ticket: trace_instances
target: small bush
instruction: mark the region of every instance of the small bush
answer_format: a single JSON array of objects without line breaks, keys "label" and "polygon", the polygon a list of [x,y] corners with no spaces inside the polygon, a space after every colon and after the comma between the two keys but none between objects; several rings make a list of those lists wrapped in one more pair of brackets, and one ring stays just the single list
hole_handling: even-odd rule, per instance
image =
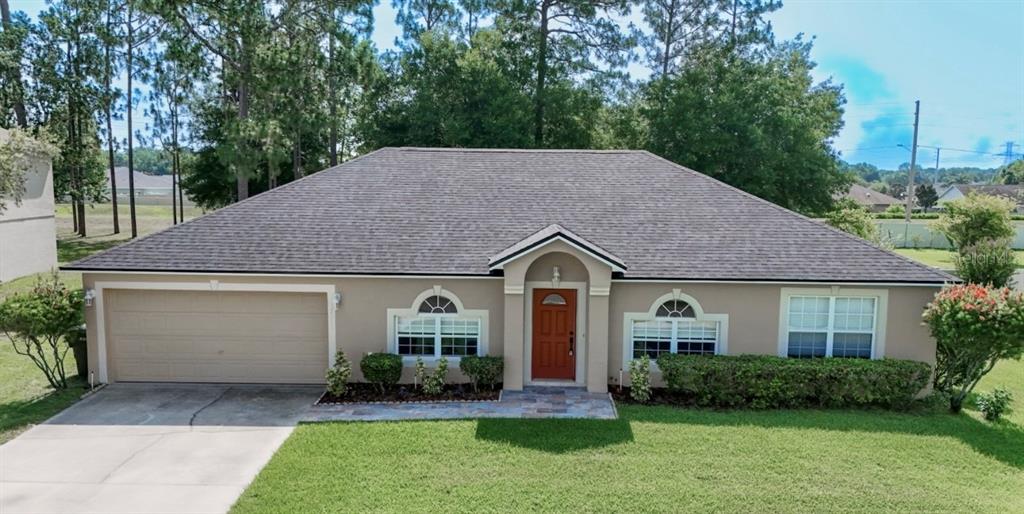
[{"label": "small bush", "polygon": [[459,366],[460,370],[469,378],[474,388],[474,391],[478,391],[481,386],[485,387],[489,390],[493,390],[496,384],[501,380],[503,373],[503,361],[502,357],[492,356],[465,356],[460,359]]},{"label": "small bush", "polygon": [[1016,263],[1015,256],[1008,239],[1001,240],[986,240],[961,248],[959,252],[954,258],[957,275],[966,282],[994,287],[1004,287],[1008,285],[1016,270]]},{"label": "small bush", "polygon": [[377,384],[382,394],[386,392],[387,388],[391,387],[397,384],[401,378],[403,364],[402,357],[396,354],[380,353],[370,353],[363,356],[360,367],[366,381]]},{"label": "small bush", "polygon": [[448,362],[445,357],[441,357],[438,361],[436,367],[432,373],[427,374],[423,379],[423,390],[425,394],[434,396],[439,395],[443,392],[443,389],[446,382]]},{"label": "small bush", "polygon": [[422,387],[425,381],[426,377],[426,367],[424,362],[421,357],[417,356],[414,369],[414,383],[416,387]]},{"label": "small bush", "polygon": [[997,240],[1013,237],[1015,232],[1011,219],[1011,213],[1015,206],[1012,201],[1002,198],[971,192],[966,197],[945,203],[945,210],[933,224],[934,228],[946,236],[954,248],[958,250],[975,244],[981,241],[993,239]]},{"label": "small bush", "polygon": [[997,388],[991,392],[979,394],[976,402],[985,419],[989,421],[996,421],[1007,411],[1013,399],[1012,393],[1002,388]]},{"label": "small bush", "polygon": [[789,408],[824,407],[847,407],[877,405],[892,408],[906,408],[926,385],[931,374],[931,367],[925,363],[905,360],[821,359],[794,359],[769,356],[694,356],[667,354],[656,359],[664,380],[670,392],[685,396],[696,405],[712,407]]},{"label": "small bush", "polygon": [[861,238],[881,247],[890,247],[891,245],[883,236],[872,215],[852,201],[842,201],[837,203],[836,208],[825,215],[825,222],[833,227]]},{"label": "small bush", "polygon": [[630,379],[631,384],[630,391],[630,395],[632,399],[638,402],[643,403],[647,402],[651,396],[650,373],[650,361],[649,357],[645,356],[644,357],[632,360],[629,365]]},{"label": "small bush", "polygon": [[326,374],[327,388],[329,393],[334,396],[339,397],[345,395],[347,391],[349,378],[350,378],[352,369],[350,361],[346,358],[343,351],[337,351],[334,366],[328,369]]}]

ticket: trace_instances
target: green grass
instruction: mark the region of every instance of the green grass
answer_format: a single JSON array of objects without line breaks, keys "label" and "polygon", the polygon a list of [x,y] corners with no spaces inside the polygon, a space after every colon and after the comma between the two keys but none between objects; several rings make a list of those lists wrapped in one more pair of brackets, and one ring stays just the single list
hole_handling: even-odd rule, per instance
[{"label": "green grass", "polygon": [[[946,270],[951,270],[955,268],[953,261],[954,254],[956,253],[950,250],[936,249],[925,249],[900,248],[893,250],[897,253],[920,262],[924,264]],[[1017,265],[1020,268],[1024,267],[1024,250],[1018,250],[1014,252],[1016,257]]]},{"label": "green grass", "polygon": [[473,420],[384,423],[328,423],[300,425],[232,509],[236,513],[285,512],[509,512],[532,511],[565,512],[687,512],[691,511],[762,512],[895,511],[1024,512],[1024,430],[1013,424],[986,424],[971,416],[940,413],[905,414],[874,411],[716,411],[620,406],[620,420]]},{"label": "green grass", "polygon": [[[68,391],[56,391],[51,388],[42,374],[27,357],[17,355],[6,337],[0,334],[0,444],[9,440],[32,425],[39,423],[59,412],[76,401],[83,392],[82,382],[76,377]],[[112,210],[110,205],[99,205],[87,208],[86,221],[89,237],[82,238],[73,233],[70,205],[58,205],[56,211],[58,262],[62,265],[128,241],[130,234],[127,206],[121,205],[118,210],[121,217],[121,234],[113,234]],[[172,222],[170,206],[141,206],[137,207],[137,220],[140,236],[171,226]],[[30,290],[41,275],[33,275],[0,284],[0,301],[9,296]],[[61,279],[71,288],[82,288],[81,273],[60,272]],[[200,212],[195,208],[185,208],[186,218],[195,217]],[[74,360],[69,351],[66,366],[74,374]]]}]

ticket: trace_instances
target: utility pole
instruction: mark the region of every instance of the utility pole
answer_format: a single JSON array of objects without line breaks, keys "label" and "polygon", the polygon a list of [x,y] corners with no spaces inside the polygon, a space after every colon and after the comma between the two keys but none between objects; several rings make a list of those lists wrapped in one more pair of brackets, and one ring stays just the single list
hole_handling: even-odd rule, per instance
[{"label": "utility pole", "polygon": [[1015,155],[1013,151],[1014,143],[1013,141],[1006,141],[1006,149],[1003,155],[1004,159],[1003,165],[1007,165],[1013,162]]},{"label": "utility pole", "polygon": [[913,140],[911,150],[911,158],[906,198],[906,204],[905,221],[909,224],[911,220],[911,215],[914,201],[915,181],[915,170],[918,141],[919,116],[920,110],[920,100],[915,100],[915,116],[913,136]]}]

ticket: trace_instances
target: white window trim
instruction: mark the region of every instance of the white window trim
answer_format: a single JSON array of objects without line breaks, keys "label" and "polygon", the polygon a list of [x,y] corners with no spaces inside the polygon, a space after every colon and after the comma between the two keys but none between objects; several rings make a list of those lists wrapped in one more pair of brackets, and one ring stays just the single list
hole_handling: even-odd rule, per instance
[{"label": "white window trim", "polygon": [[[488,340],[489,326],[488,319],[489,311],[482,309],[465,309],[462,301],[456,294],[443,288],[439,284],[420,293],[409,308],[387,308],[387,351],[398,355],[398,345],[397,322],[398,318],[411,318],[416,317],[435,318],[472,319],[480,322],[480,332],[478,342],[478,355],[488,355]],[[419,312],[419,306],[429,297],[436,295],[445,296],[453,302],[457,309],[457,314],[431,314]],[[403,362],[406,366],[415,364],[418,357],[426,364],[436,364],[440,359],[441,355],[427,356],[416,356],[402,355]],[[449,363],[457,363],[461,360],[460,356],[444,356]],[[434,350],[439,352],[439,346]]]},{"label": "white window trim", "polygon": [[782,288],[780,296],[778,346],[778,356],[788,358],[789,315],[789,307],[791,296],[807,296],[830,297],[830,302],[828,335],[826,345],[826,356],[831,356],[832,352],[834,305],[836,297],[867,298],[875,298],[875,315],[871,354],[870,359],[879,359],[884,358],[887,327],[888,291],[884,289],[861,289],[833,286],[829,288]]},{"label": "white window trim", "polygon": [[[671,293],[663,295],[655,300],[647,312],[628,312],[624,313],[622,348],[623,368],[628,368],[629,362],[633,360],[633,338],[632,329],[635,321],[646,321],[658,319],[692,319],[696,321],[713,321],[718,323],[718,339],[714,355],[728,355],[728,336],[729,314],[707,314],[697,300],[693,297],[684,293],[679,289],[674,289]],[[657,318],[656,314],[659,307],[666,302],[672,300],[681,300],[687,302],[693,309],[696,318]],[[651,370],[658,370],[656,360],[651,360]]]}]

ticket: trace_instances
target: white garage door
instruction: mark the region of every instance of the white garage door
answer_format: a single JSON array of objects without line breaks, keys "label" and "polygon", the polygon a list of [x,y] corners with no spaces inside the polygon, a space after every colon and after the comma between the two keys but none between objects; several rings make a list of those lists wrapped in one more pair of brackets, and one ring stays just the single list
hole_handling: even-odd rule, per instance
[{"label": "white garage door", "polygon": [[322,383],[327,365],[327,336],[326,299],[323,294],[190,291],[105,290],[110,378],[115,381],[231,382],[252,383]]}]

